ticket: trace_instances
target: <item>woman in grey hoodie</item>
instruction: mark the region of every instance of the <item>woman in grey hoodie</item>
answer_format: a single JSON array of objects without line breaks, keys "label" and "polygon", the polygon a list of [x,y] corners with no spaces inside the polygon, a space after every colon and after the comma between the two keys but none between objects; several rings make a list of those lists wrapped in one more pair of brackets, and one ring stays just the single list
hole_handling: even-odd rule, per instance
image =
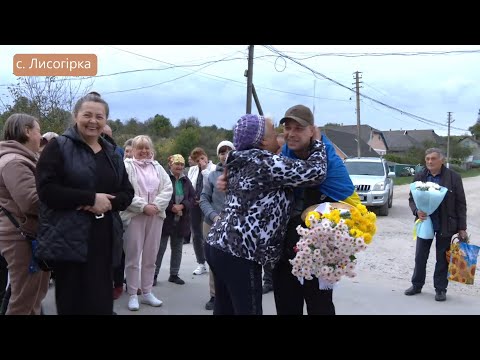
[{"label": "woman in grey hoodie", "polygon": [[[217,190],[216,185],[218,177],[223,174],[228,153],[232,150],[235,150],[233,143],[224,139],[217,146],[217,155],[220,161],[216,166],[216,170],[209,173],[207,181],[204,184],[202,193],[200,197],[200,208],[204,214],[203,233],[205,237],[210,230],[211,227],[219,217],[220,212],[222,211],[225,205],[225,198],[226,192]],[[209,274],[210,300],[206,303],[205,308],[207,310],[213,310],[215,296],[214,275],[211,270]]]}]

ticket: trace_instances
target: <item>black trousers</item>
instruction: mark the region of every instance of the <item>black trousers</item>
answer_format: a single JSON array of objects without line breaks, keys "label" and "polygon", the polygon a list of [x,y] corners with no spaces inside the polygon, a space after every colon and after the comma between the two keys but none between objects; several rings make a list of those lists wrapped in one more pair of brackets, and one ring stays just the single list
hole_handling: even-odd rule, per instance
[{"label": "black trousers", "polygon": [[194,205],[190,211],[191,221],[191,231],[193,235],[193,245],[194,251],[196,258],[198,264],[204,264],[206,259],[205,258],[204,240],[203,227],[203,219],[204,215],[201,209],[198,205]]},{"label": "black trousers", "polygon": [[113,283],[114,287],[123,287],[125,275],[125,255],[124,251],[122,251],[122,255],[120,265],[113,270]]},{"label": "black trousers", "polygon": [[262,266],[252,261],[237,257],[209,245],[205,244],[206,257],[209,265],[215,276],[215,292],[214,315],[263,315],[262,300]]},{"label": "black trousers", "polygon": [[8,290],[7,292],[8,274],[7,263],[5,259],[0,254],[0,315],[5,315],[8,305],[10,296],[10,292]]},{"label": "black trousers", "polygon": [[[448,263],[446,257],[446,252],[450,247],[451,237],[442,237],[435,235],[436,243],[436,261],[433,279],[435,291],[446,291],[448,284]],[[412,278],[412,285],[418,288],[422,288],[425,284],[426,272],[426,267],[431,246],[433,239],[427,239],[417,238],[416,242],[415,265],[414,272]]]},{"label": "black trousers", "polygon": [[2,303],[1,302],[4,297],[6,291],[8,279],[8,274],[7,263],[4,257],[0,255],[0,304]]},{"label": "black trousers", "polygon": [[112,315],[113,309],[112,282],[113,284],[112,245],[111,223],[107,217],[94,223],[92,231],[92,235],[88,240],[88,249],[86,263],[59,262],[54,264],[54,270],[56,274],[55,289],[55,295],[58,315]]},{"label": "black trousers", "polygon": [[303,286],[291,272],[293,267],[285,260],[281,260],[273,267],[273,280],[274,296],[277,315],[303,315],[304,302],[306,303],[308,315],[335,315],[335,307],[332,300],[333,290],[320,290],[317,277],[312,280],[305,280]]},{"label": "black trousers", "polygon": [[271,263],[267,263],[263,268],[263,273],[264,271],[263,277],[263,281],[264,285],[272,285],[273,282],[272,277],[272,271],[273,269]]}]

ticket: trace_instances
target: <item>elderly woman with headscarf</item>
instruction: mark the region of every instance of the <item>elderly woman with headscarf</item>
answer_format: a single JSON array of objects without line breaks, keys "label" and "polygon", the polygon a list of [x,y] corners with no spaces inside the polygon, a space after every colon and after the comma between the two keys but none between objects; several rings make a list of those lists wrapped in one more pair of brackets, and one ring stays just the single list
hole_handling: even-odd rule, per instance
[{"label": "elderly woman with headscarf", "polygon": [[157,256],[156,266],[154,280],[154,285],[156,285],[158,275],[169,238],[170,238],[171,257],[170,262],[170,275],[167,281],[182,285],[185,283],[178,275],[182,257],[183,239],[189,233],[190,223],[189,217],[191,208],[195,200],[195,190],[189,179],[184,173],[185,160],[181,154],[176,154],[169,157],[169,174],[174,190],[168,206],[166,210],[166,217],[163,227],[159,250]]}]

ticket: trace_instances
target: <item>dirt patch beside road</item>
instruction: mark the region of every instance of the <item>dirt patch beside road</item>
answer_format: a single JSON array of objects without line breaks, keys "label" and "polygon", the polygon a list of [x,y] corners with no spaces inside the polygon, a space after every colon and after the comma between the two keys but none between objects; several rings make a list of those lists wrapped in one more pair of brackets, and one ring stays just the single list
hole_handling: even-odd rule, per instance
[{"label": "dirt patch beside road", "polygon": [[[415,241],[412,234],[414,219],[408,204],[409,185],[395,186],[393,205],[387,217],[377,216],[377,232],[369,248],[358,256],[357,273],[370,277],[394,280],[410,281],[413,272],[415,251]],[[463,178],[464,187],[467,200],[467,231],[471,236],[471,243],[480,246],[480,177]],[[480,271],[477,271],[474,285],[464,285],[453,282],[449,282],[449,292],[453,292],[466,295],[480,296]],[[433,242],[427,266],[427,275],[425,287],[433,288],[433,276],[435,261],[435,246]]]}]

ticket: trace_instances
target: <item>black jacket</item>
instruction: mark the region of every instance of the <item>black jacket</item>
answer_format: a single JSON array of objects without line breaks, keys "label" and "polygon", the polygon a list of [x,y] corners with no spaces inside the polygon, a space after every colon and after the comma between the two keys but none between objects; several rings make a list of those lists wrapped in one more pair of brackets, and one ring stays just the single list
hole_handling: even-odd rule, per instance
[{"label": "black jacket", "polygon": [[[446,195],[439,207],[439,212],[441,228],[438,235],[444,237],[450,237],[457,233],[460,230],[466,230],[467,225],[466,224],[466,200],[462,180],[460,175],[442,165],[441,172],[441,177],[439,185],[446,187],[448,190]],[[428,169],[425,168],[422,172],[416,174],[413,181],[419,181],[426,182],[427,180]],[[411,193],[410,191],[409,198],[409,205],[415,217],[417,213],[417,209]]]},{"label": "black jacket", "polygon": [[[40,201],[39,217],[38,246],[36,257],[40,259],[54,261],[86,262],[88,247],[87,242],[95,218],[93,214],[87,211],[78,211],[76,207],[95,204],[95,178],[96,164],[94,154],[90,147],[79,137],[75,127],[69,129],[61,136],[52,140],[43,151],[37,166],[37,189]],[[134,195],[134,191],[128,179],[122,159],[111,144],[101,138],[100,143],[109,161],[116,184],[110,193],[116,197],[111,200],[112,204],[113,265],[120,263],[123,239],[123,227],[118,211],[125,210],[130,204]]]},{"label": "black jacket", "polygon": [[195,190],[187,176],[182,176],[178,181],[170,171],[168,171],[173,187],[173,193],[169,204],[166,209],[166,217],[163,224],[162,231],[162,236],[171,235],[174,230],[174,224],[175,214],[171,211],[173,206],[175,203],[175,197],[176,189],[175,191],[176,182],[179,181],[182,183],[184,195],[184,200],[180,203],[184,205],[183,216],[181,216],[177,225],[178,236],[187,236],[190,232],[190,212],[195,200]]},{"label": "black jacket", "polygon": [[292,211],[291,217],[287,225],[287,229],[282,246],[281,260],[286,261],[294,258],[296,254],[294,250],[296,243],[300,240],[300,236],[297,231],[297,227],[300,226],[306,228],[305,222],[301,219],[301,215],[305,209],[311,206],[326,202],[334,202],[334,200],[328,197],[319,191],[318,187],[308,187],[306,188],[299,188],[295,189],[295,197],[294,208]]}]

